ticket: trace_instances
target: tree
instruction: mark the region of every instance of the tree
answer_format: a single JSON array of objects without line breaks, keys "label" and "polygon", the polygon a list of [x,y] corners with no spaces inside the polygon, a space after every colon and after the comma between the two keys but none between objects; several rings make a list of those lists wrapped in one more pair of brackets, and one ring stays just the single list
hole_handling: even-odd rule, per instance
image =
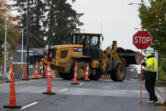
[{"label": "tree", "polygon": [[[69,42],[69,38],[68,37],[72,32],[77,31],[79,30],[78,26],[82,25],[83,23],[80,22],[79,19],[83,14],[82,13],[78,13],[73,9],[72,8],[71,4],[67,3],[67,0],[29,0],[30,4],[30,18],[29,16],[30,24],[30,38],[29,40],[31,41],[30,44],[31,47],[41,47],[45,46],[46,42],[45,44],[44,38],[47,38],[47,43],[51,45],[61,44],[65,42],[67,43]],[[20,10],[19,11],[21,12],[19,18],[22,22],[21,27],[26,27],[27,25],[27,13],[26,15],[27,7],[26,0],[13,0],[17,3],[14,6],[19,8]],[[76,0],[72,0],[73,3]]]},{"label": "tree", "polygon": [[[43,0],[31,0],[29,1],[30,3],[29,9],[30,11],[28,19],[29,17],[29,38],[30,36],[29,40],[31,41],[29,46],[32,48],[32,47],[39,48],[44,47],[45,42],[44,40],[44,36],[43,21],[45,17],[45,12],[46,12],[45,8],[45,4]],[[19,19],[22,21],[22,24],[19,26],[23,28],[27,27],[27,6],[26,1],[28,0],[13,0],[17,3],[13,6],[17,7],[20,13]],[[24,43],[26,43],[26,37],[24,40]],[[26,32],[25,35],[27,35]]]},{"label": "tree", "polygon": [[[83,14],[81,13],[77,13],[72,7],[68,2],[67,4],[67,0],[46,0],[48,5],[47,6],[48,13],[46,21],[45,20],[44,25],[47,31],[46,30],[47,43],[51,45],[56,45],[65,43],[69,43],[69,36],[72,32],[76,31],[80,31],[79,30],[77,27],[82,25],[84,24],[80,22],[79,19]],[[74,0],[73,1],[74,3]]]},{"label": "tree", "polygon": [[3,61],[3,53],[2,53],[4,50],[1,46],[4,42],[5,36],[5,20],[6,18],[7,34],[7,41],[11,46],[11,48],[9,50],[10,53],[14,52],[16,49],[17,43],[19,39],[19,31],[18,26],[13,23],[13,21],[17,21],[17,19],[9,14],[10,13],[6,13],[10,11],[10,6],[7,5],[4,1],[0,1],[0,8],[1,6],[0,10],[0,65],[2,65]]},{"label": "tree", "polygon": [[146,6],[144,2],[142,0],[142,2],[139,8],[139,16],[141,20],[141,22],[142,28],[147,30],[153,37],[153,43],[152,47],[157,50],[158,50],[161,56],[164,57],[166,56],[166,10],[165,12],[166,8],[166,0],[149,0],[150,4],[150,6]]}]

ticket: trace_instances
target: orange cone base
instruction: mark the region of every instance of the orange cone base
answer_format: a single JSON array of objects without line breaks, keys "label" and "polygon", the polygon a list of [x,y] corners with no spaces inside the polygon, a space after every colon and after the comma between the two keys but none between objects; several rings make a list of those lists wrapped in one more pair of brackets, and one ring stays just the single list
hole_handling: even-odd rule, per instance
[{"label": "orange cone base", "polygon": [[87,80],[83,80],[86,81],[91,81],[89,79]]},{"label": "orange cone base", "polygon": [[7,106],[3,106],[3,108],[8,108],[12,109],[21,108],[21,106],[9,106],[5,105]]},{"label": "orange cone base", "polygon": [[43,92],[43,94],[51,95],[55,95],[56,93],[49,92],[51,93],[47,92]]},{"label": "orange cone base", "polygon": [[70,83],[73,85],[79,85],[79,83]]}]

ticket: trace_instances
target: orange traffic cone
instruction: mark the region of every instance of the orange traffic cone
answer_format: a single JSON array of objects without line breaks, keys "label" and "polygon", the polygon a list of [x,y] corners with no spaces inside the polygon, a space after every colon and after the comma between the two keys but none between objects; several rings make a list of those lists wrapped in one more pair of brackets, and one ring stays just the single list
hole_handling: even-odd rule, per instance
[{"label": "orange traffic cone", "polygon": [[47,78],[47,72],[48,64],[45,70],[45,78]]},{"label": "orange traffic cone", "polygon": [[25,78],[21,80],[28,80],[27,69],[27,65],[28,64],[24,63],[24,72]]},{"label": "orange traffic cone", "polygon": [[101,75],[100,79],[104,79],[104,75],[105,74]]},{"label": "orange traffic cone", "polygon": [[42,63],[41,70],[41,75],[40,73],[42,79],[43,77],[44,79],[44,72],[43,65]]},{"label": "orange traffic cone", "polygon": [[79,83],[77,81],[77,67],[78,63],[77,65],[77,59],[75,63],[75,64],[74,77],[73,83],[70,84],[78,85]]},{"label": "orange traffic cone", "polygon": [[37,79],[38,77],[38,61],[36,61],[35,70],[34,76],[33,79]]},{"label": "orange traffic cone", "polygon": [[42,58],[41,65],[41,78],[44,78],[44,70],[43,66],[44,62],[43,64],[44,60]]},{"label": "orange traffic cone", "polygon": [[89,63],[88,61],[87,65],[85,77],[85,81],[88,81],[89,80],[88,75],[89,77]]},{"label": "orange traffic cone", "polygon": [[47,70],[47,91],[42,94],[44,94],[54,95],[56,94],[52,92],[52,88],[51,79],[52,74],[50,66],[50,63],[48,61]]},{"label": "orange traffic cone", "polygon": [[15,88],[15,84],[14,71],[14,66],[13,63],[11,69],[12,67],[11,71],[12,69],[10,76],[11,80],[10,78],[10,94],[9,105],[7,106],[2,106],[5,108],[21,108],[21,106],[16,106],[16,101]]},{"label": "orange traffic cone", "polygon": [[42,65],[41,72],[41,78],[44,78],[44,73],[43,75],[44,70],[43,72],[43,67]]}]

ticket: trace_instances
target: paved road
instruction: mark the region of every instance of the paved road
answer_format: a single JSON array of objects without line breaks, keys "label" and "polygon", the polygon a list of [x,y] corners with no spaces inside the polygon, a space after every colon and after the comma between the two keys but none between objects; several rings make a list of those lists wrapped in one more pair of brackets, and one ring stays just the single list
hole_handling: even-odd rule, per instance
[{"label": "paved road", "polygon": [[47,95],[43,95],[42,92],[46,91],[46,80],[42,79],[38,80],[22,81],[16,84],[16,89],[17,105],[19,105],[23,106],[22,109],[11,110],[7,109],[3,109],[3,105],[4,105],[8,104],[9,98],[9,87],[7,84],[3,85],[0,85],[0,111],[20,111],[18,110],[27,111],[162,111],[161,107],[157,107],[152,104],[145,102],[148,98],[146,91],[143,91],[143,102],[141,105],[139,102],[139,85],[137,80],[127,80],[123,82],[114,82],[110,80],[90,81],[80,81],[80,85],[76,86],[70,85],[71,81],[64,81],[60,79],[52,80],[53,90],[53,92],[56,92],[56,95],[51,96]]}]

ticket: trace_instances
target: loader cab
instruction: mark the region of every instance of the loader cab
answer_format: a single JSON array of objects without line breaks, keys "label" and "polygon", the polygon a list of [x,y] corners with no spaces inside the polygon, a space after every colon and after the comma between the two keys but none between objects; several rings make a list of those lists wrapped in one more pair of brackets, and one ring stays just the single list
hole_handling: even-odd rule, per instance
[{"label": "loader cab", "polygon": [[72,39],[72,44],[78,44],[83,45],[83,55],[92,57],[94,59],[100,59],[101,57],[100,46],[102,38],[102,34],[86,33],[74,33],[76,34],[72,34],[71,41]]}]

